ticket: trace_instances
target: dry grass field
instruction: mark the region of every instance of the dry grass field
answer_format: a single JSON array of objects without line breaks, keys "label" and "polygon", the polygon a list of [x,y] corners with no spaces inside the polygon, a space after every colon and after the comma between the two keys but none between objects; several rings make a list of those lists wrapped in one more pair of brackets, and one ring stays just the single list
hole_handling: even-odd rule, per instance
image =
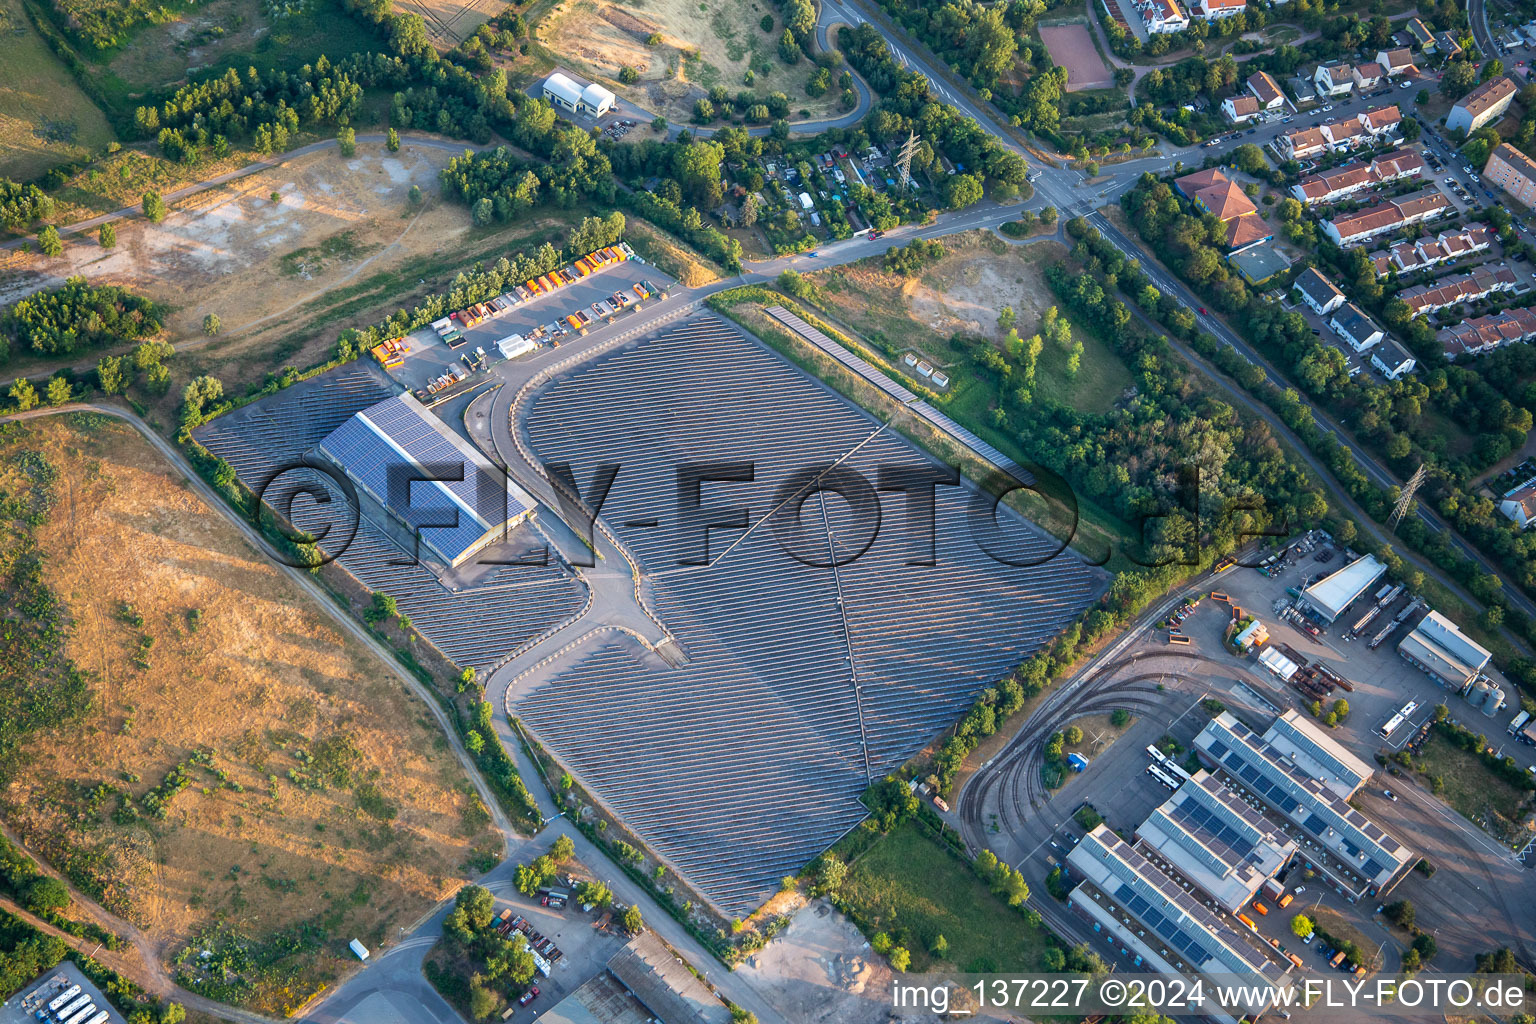
[{"label": "dry grass field", "polygon": [[87,893],[144,928],[184,983],[218,998],[277,1014],[296,1006],[346,965],[348,938],[376,945],[456,888],[462,877],[495,861],[500,841],[428,711],[255,551],[129,427],[92,415],[51,418],[0,433],[0,488],[13,494],[26,485],[18,454],[38,451],[58,470],[50,521],[34,531],[45,556],[45,578],[66,607],[73,627],[66,652],[88,676],[94,704],[81,723],[32,738],[0,797],[8,824]]},{"label": "dry grass field", "polygon": [[[839,318],[863,333],[877,332],[899,347],[912,350],[942,368],[955,369],[956,357],[947,342],[957,332],[981,335],[1000,342],[1006,332],[998,326],[998,311],[1007,304],[1015,309],[1018,333],[1026,337],[1036,331],[1046,309],[1056,303],[1043,277],[1043,267],[1067,254],[1062,245],[1047,241],[1024,246],[1008,245],[989,232],[973,232],[944,239],[948,253],[941,261],[912,278],[885,271],[876,259],[811,276],[824,289],[828,304]],[[1109,408],[1132,380],[1123,363],[1097,339],[1079,330],[1085,349],[1080,373],[1072,379],[1064,371],[1064,357],[1052,346],[1042,354],[1040,368],[1041,385],[1063,400],[1097,412]]]},{"label": "dry grass field", "polygon": [[[603,80],[604,84],[643,108],[680,124],[691,119],[694,102],[716,84],[734,94],[745,87],[744,77],[750,68],[755,78],[750,88],[761,97],[778,90],[790,98],[791,120],[802,120],[801,110],[816,118],[839,111],[840,90],[834,89],[814,100],[806,95],[805,85],[817,67],[807,58],[790,67],[778,58],[777,45],[784,28],[777,4],[762,0],[641,0],[621,5],[604,0],[561,0],[537,28],[540,43],[581,73]],[[624,85],[616,80],[621,67],[633,67],[640,76],[634,85]],[[759,22],[765,14],[774,16],[774,30],[765,33]],[[662,37],[658,46],[646,43],[653,33]]]},{"label": "dry grass field", "polygon": [[57,58],[29,22],[18,0],[0,0],[0,177],[24,180],[40,175],[52,167],[101,151],[115,137],[104,115],[80,89],[65,66]]},{"label": "dry grass field", "polygon": [[[466,209],[436,199],[438,170],[454,155],[452,151],[405,144],[398,154],[388,154],[380,143],[363,143],[350,161],[329,149],[238,180],[174,205],[168,218],[158,226],[136,217],[118,222],[117,247],[103,251],[92,236],[70,238],[59,259],[11,251],[0,255],[0,305],[78,274],[97,284],[120,284],[173,307],[167,322],[169,340],[187,349],[176,365],[178,394],[183,372],[218,374],[228,389],[238,389],[285,365],[304,366],[319,362],[342,328],[369,323],[410,301],[423,290],[422,279],[450,277],[479,259],[492,261],[512,248],[564,241],[571,221],[587,211],[541,211],[538,216],[498,229],[472,229]],[[210,341],[201,334],[205,314],[216,313],[223,323],[223,334]],[[420,210],[411,209],[407,195],[414,184],[428,197]],[[14,360],[15,372],[36,372],[35,360]],[[97,353],[85,353],[81,364],[94,365]]]},{"label": "dry grass field", "polygon": [[416,13],[422,16],[429,39],[438,48],[444,50],[451,49],[467,38],[482,24],[508,6],[504,0],[397,0],[396,9],[403,13]]}]

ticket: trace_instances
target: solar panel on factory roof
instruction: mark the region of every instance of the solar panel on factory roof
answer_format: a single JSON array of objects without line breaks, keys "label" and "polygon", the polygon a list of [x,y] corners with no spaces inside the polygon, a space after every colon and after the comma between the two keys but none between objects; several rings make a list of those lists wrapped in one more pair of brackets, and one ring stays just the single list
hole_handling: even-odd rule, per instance
[{"label": "solar panel on factory roof", "polygon": [[452,564],[485,540],[487,534],[530,509],[533,501],[522,498],[520,489],[509,495],[506,478],[446,436],[445,428],[409,395],[396,396],[356,413],[319,443],[319,450],[348,473],[354,481],[399,520],[420,531],[422,541]]}]

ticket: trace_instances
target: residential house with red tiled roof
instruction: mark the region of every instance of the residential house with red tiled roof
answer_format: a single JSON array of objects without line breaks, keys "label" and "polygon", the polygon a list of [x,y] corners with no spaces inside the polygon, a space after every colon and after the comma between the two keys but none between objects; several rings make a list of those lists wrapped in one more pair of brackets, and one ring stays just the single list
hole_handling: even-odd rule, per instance
[{"label": "residential house with red tiled roof", "polygon": [[1253,73],[1246,82],[1247,89],[1259,102],[1262,108],[1266,110],[1282,109],[1285,104],[1285,97],[1279,86],[1269,74],[1261,70]]}]

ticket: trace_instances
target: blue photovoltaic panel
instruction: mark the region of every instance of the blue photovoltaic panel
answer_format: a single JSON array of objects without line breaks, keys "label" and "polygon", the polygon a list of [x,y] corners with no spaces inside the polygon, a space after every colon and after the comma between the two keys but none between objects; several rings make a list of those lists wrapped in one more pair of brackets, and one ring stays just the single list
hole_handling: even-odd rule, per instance
[{"label": "blue photovoltaic panel", "polygon": [[[456,663],[487,671],[583,607],[586,589],[554,563],[499,566],[475,585],[449,591],[432,571],[412,558],[413,552],[365,516],[358,521],[356,533],[341,529],[342,546],[322,545],[362,586],[392,594],[423,636]],[[199,427],[193,435],[212,452],[232,464],[243,484],[259,491],[299,529],[321,536],[339,521],[332,510],[351,506],[331,476],[318,470],[288,470],[356,413],[376,405],[394,392],[382,373],[357,363],[300,383]],[[505,551],[516,557],[542,550],[542,538],[526,524],[512,529]],[[287,496],[306,485],[315,485],[331,496],[331,507],[304,500],[290,506]],[[281,472],[270,490],[263,490]]]},{"label": "blue photovoltaic panel", "polygon": [[441,486],[479,516],[487,526],[493,526],[529,511],[511,495],[502,496],[507,490],[500,480],[486,477],[476,462],[470,460],[415,408],[400,398],[367,409],[363,414],[396,443],[406,450],[418,465],[441,463],[463,467],[463,479],[442,481]]},{"label": "blue photovoltaic panel", "polygon": [[[504,481],[491,477],[444,436],[418,407],[400,395],[365,409],[346,421],[321,442],[319,448],[398,518],[421,533],[423,542],[454,562],[493,529],[528,510],[507,492]],[[391,493],[391,472],[404,467],[419,471],[422,476],[461,476],[456,480],[410,480],[406,494]]]}]

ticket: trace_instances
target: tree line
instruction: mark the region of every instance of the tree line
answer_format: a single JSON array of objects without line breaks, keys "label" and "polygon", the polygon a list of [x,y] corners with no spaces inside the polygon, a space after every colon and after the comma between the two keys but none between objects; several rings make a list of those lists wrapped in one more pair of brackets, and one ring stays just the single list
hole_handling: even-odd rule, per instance
[{"label": "tree line", "polygon": [[84,348],[95,348],[120,341],[147,337],[160,332],[162,312],[152,301],[116,286],[92,286],[82,277],[71,277],[59,288],[35,293],[12,304],[0,318],[0,362],[8,356],[12,346],[34,353],[52,355],[67,355]]},{"label": "tree line", "polygon": [[[1233,285],[1224,268],[1191,285],[1217,307],[1239,313],[1232,322],[1259,348],[1290,367],[1299,383],[1361,433],[1362,440],[1389,438],[1383,430],[1408,427],[1422,415],[1425,401],[1441,381],[1433,366],[1418,379],[1380,384],[1349,378],[1340,355],[1315,341],[1303,318],[1255,300]],[[1300,391],[1272,386],[1261,369],[1198,328],[1192,315],[1170,296],[1160,297],[1153,288],[1150,303],[1137,303],[1274,412],[1330,470],[1339,484],[1373,519],[1384,522],[1398,499],[1397,488],[1378,488],[1365,474],[1348,449],[1331,432],[1320,428]],[[1162,253],[1174,271],[1190,281],[1189,269],[1212,267],[1212,257],[1195,257],[1200,248],[1211,249],[1209,225],[1203,231],[1167,183],[1147,174],[1122,200],[1123,209],[1144,241]],[[1469,496],[1438,464],[1430,462],[1429,482],[1422,491],[1484,554],[1501,553],[1500,562],[1526,589],[1536,585],[1536,547],[1501,521],[1492,502]],[[1511,608],[1499,578],[1453,547],[1449,535],[1434,532],[1415,515],[1401,521],[1396,536],[1463,585],[1485,606],[1482,624],[1491,631],[1504,624],[1536,641],[1536,622]],[[1536,662],[1516,655],[1508,646],[1496,643],[1497,653],[1513,676],[1536,688]],[[1382,457],[1398,466],[1417,449],[1396,442]],[[1112,252],[1113,248],[1084,225],[1078,227],[1085,242]],[[1396,576],[1403,578],[1401,558],[1388,550],[1385,557]],[[1411,588],[1422,585],[1422,574],[1410,569],[1407,573]],[[1343,544],[1355,540],[1352,525]]]},{"label": "tree line", "polygon": [[[939,101],[925,78],[896,63],[884,38],[874,26],[866,22],[855,29],[840,29],[838,44],[851,63],[882,98],[878,108],[866,120],[865,128],[873,139],[882,143],[901,141],[913,130],[954,163],[959,164],[984,183],[1008,186],[1017,190],[1027,183],[1028,167],[1024,160],[957,108]],[[1058,69],[1046,75],[1036,76],[1025,88],[1031,97],[1027,115],[1021,111],[1019,125],[1035,131],[1038,126],[1052,131],[1059,122],[1054,106],[1065,87],[1065,69]]]}]

